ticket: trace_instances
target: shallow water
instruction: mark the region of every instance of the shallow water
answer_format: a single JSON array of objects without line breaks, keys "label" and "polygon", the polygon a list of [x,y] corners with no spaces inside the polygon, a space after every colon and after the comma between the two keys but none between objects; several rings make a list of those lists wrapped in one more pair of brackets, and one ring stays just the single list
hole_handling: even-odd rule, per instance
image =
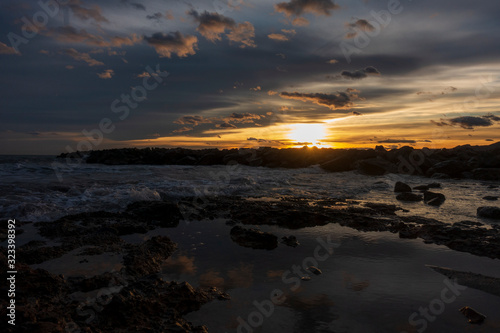
[{"label": "shallow water", "polygon": [[[97,210],[118,211],[123,209],[130,203],[140,200],[159,200],[163,197],[173,198],[218,195],[224,196],[261,197],[277,198],[282,197],[299,197],[313,199],[328,199],[333,198],[397,204],[411,211],[407,214],[434,218],[450,223],[466,220],[477,221],[476,210],[479,206],[500,206],[500,201],[486,201],[482,199],[485,195],[500,196],[500,189],[497,182],[469,180],[439,180],[443,188],[433,190],[446,195],[447,201],[440,207],[433,207],[418,203],[399,203],[392,190],[396,181],[401,180],[412,186],[431,183],[431,179],[408,175],[389,175],[378,177],[365,176],[354,172],[328,173],[315,166],[302,169],[272,169],[260,167],[236,166],[113,166],[80,164],[67,169],[56,168],[63,181],[58,179],[51,164],[61,162],[51,157],[0,156],[0,217],[34,221],[50,221],[68,214]],[[496,223],[488,220],[480,220],[487,223]]]}]

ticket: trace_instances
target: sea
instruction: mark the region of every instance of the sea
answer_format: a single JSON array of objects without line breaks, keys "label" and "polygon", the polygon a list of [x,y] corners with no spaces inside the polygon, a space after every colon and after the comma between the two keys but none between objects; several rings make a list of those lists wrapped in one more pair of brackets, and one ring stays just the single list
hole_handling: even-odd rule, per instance
[{"label": "sea", "polygon": [[[231,241],[226,219],[182,221],[177,228],[156,229],[147,233],[122,236],[127,243],[138,244],[156,235],[166,235],[179,244],[179,248],[165,263],[160,276],[166,280],[186,281],[194,286],[216,286],[228,292],[232,300],[213,301],[185,317],[196,325],[206,325],[210,332],[262,333],[273,332],[361,332],[366,333],[399,332],[500,332],[500,297],[471,288],[452,288],[453,283],[426,265],[433,265],[500,278],[500,260],[455,251],[441,245],[426,244],[420,239],[403,239],[389,232],[363,232],[333,224],[296,230],[290,230],[272,226],[254,226],[279,236],[295,235],[300,244],[296,249],[282,244],[272,251],[244,248]],[[499,183],[475,180],[431,179],[414,175],[367,176],[355,172],[329,173],[316,166],[299,169],[253,167],[237,165],[223,166],[171,166],[133,165],[113,166],[79,163],[67,165],[61,160],[47,156],[0,156],[0,214],[2,220],[13,219],[24,221],[53,221],[65,215],[99,210],[121,211],[130,203],[141,200],[158,200],[182,198],[207,198],[211,196],[237,196],[254,200],[274,200],[282,198],[329,199],[394,204],[406,209],[396,213],[433,218],[449,223],[467,220],[493,225],[499,221],[478,219],[475,212],[479,206],[499,206],[498,201],[485,201],[484,196],[499,196]],[[118,271],[124,254],[108,253],[84,258],[76,251],[38,265],[32,265],[55,274],[92,276],[107,271]],[[446,202],[438,208],[421,203],[402,203],[395,200],[394,185],[396,181],[402,181],[413,187],[439,181],[441,188],[433,190],[446,196]],[[483,325],[471,325],[458,310],[464,306],[470,306],[488,316]],[[322,275],[310,274],[311,280],[290,280],[296,266],[306,267],[312,263],[322,270]],[[335,243],[326,259],[320,262],[312,261],[316,247],[327,241]],[[19,235],[17,241],[21,245],[34,237],[29,231]],[[276,294],[283,294],[285,301],[279,304],[270,302]]]}]

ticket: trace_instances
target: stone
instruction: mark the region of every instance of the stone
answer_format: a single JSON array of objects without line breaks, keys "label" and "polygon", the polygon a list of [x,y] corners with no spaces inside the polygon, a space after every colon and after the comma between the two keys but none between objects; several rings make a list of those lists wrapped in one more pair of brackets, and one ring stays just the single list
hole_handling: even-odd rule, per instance
[{"label": "stone", "polygon": [[498,200],[498,197],[496,196],[486,196],[481,199],[489,201],[494,201]]},{"label": "stone", "polygon": [[495,219],[500,219],[500,209],[499,207],[489,206],[483,206],[485,207],[481,207],[477,208],[477,216],[479,217]]},{"label": "stone", "polygon": [[394,192],[412,192],[412,190],[410,186],[402,182],[398,181],[397,181],[394,188]]},{"label": "stone", "polygon": [[458,310],[468,318],[469,323],[478,324],[483,322],[486,318],[486,316],[482,314],[470,307],[466,306]]},{"label": "stone", "polygon": [[288,246],[295,247],[296,247],[300,244],[295,236],[291,235],[292,236],[286,236],[282,237],[282,243],[283,243]]},{"label": "stone", "polygon": [[322,274],[322,271],[318,268],[314,266],[310,266],[309,265],[308,270],[311,272],[316,275],[318,275]]},{"label": "stone", "polygon": [[442,204],[443,204],[446,199],[444,195],[440,193],[430,192],[431,191],[427,191],[425,192],[424,193],[424,202],[429,205],[435,206],[439,206]]},{"label": "stone", "polygon": [[242,246],[257,249],[261,249],[272,250],[278,246],[278,239],[275,235],[255,229],[246,229],[239,226],[235,226],[230,230],[231,239],[238,244]]}]

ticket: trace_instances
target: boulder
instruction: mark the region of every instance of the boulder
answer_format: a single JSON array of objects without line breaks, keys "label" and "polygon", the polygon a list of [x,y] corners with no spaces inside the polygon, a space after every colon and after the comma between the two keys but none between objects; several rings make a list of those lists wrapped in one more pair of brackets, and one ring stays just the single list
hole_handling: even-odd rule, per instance
[{"label": "boulder", "polygon": [[290,236],[286,236],[282,237],[282,243],[283,243],[288,246],[295,247],[299,245],[299,242],[298,242],[296,237],[292,235]]},{"label": "boulder", "polygon": [[500,168],[478,168],[473,170],[472,171],[472,176],[474,179],[481,180],[492,180],[496,181],[500,180]]},{"label": "boulder", "polygon": [[498,197],[496,196],[486,196],[482,198],[483,200],[494,201],[498,200]]},{"label": "boulder", "polygon": [[429,187],[428,185],[418,185],[420,186],[416,186],[412,189],[416,190],[421,191],[426,191],[430,188]]},{"label": "boulder", "polygon": [[398,181],[398,183],[397,181],[394,188],[394,192],[412,192],[412,190],[410,186],[402,182]]},{"label": "boulder", "polygon": [[383,175],[387,173],[397,173],[397,166],[393,163],[383,158],[379,157],[377,158],[371,158],[363,160],[358,161],[356,164],[358,171],[363,174],[373,176],[378,176]]},{"label": "boulder", "polygon": [[415,202],[422,201],[423,199],[422,195],[413,193],[405,192],[401,193],[399,193],[396,197],[396,199],[400,201],[404,201]]},{"label": "boulder", "polygon": [[470,324],[471,323],[475,324],[482,323],[486,318],[486,316],[478,312],[472,308],[467,306],[460,308],[459,311],[466,316]]},{"label": "boulder", "polygon": [[479,217],[496,219],[500,219],[500,209],[499,207],[489,206],[483,206],[485,207],[481,207],[477,208],[477,216]]},{"label": "boulder", "polygon": [[257,249],[263,249],[272,250],[278,246],[278,239],[275,235],[255,229],[246,229],[239,226],[234,226],[230,232],[231,239],[238,244],[242,246]]},{"label": "boulder", "polygon": [[431,191],[427,191],[425,192],[424,193],[424,202],[429,205],[435,206],[439,206],[442,204],[443,204],[446,199],[444,195],[440,193],[430,192]]}]

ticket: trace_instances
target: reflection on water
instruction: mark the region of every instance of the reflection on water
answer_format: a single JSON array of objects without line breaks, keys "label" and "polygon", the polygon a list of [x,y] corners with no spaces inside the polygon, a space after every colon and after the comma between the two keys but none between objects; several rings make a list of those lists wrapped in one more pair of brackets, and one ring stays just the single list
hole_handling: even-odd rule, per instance
[{"label": "reflection on water", "polygon": [[[273,251],[244,248],[232,242],[229,236],[230,227],[221,220],[183,223],[176,229],[155,230],[151,234],[163,233],[179,244],[179,250],[165,264],[163,274],[165,279],[185,280],[196,286],[216,286],[225,290],[231,295],[231,301],[215,301],[203,306],[201,310],[188,315],[187,319],[197,325],[206,324],[211,332],[399,332],[417,332],[416,327],[409,324],[409,317],[421,307],[428,307],[432,299],[439,298],[444,287],[444,277],[424,266],[430,264],[500,277],[500,261],[453,251],[443,246],[425,244],[419,240],[400,239],[395,235],[385,232],[361,232],[336,225],[329,225],[292,231],[302,245],[294,248],[281,244]],[[500,327],[500,298],[470,288],[465,291],[438,316],[424,332],[497,332]],[[298,288],[286,278],[293,276],[284,274],[303,264],[305,258],[312,257],[318,243],[316,239],[330,235],[341,243],[340,247],[334,249],[334,254],[318,265],[324,274],[311,276],[311,281],[301,281]],[[458,309],[465,305],[474,307],[488,316],[488,320],[481,326],[470,325]],[[261,225],[261,230],[273,233],[279,237],[290,234],[289,230]],[[282,302],[270,303],[277,294]]]}]

